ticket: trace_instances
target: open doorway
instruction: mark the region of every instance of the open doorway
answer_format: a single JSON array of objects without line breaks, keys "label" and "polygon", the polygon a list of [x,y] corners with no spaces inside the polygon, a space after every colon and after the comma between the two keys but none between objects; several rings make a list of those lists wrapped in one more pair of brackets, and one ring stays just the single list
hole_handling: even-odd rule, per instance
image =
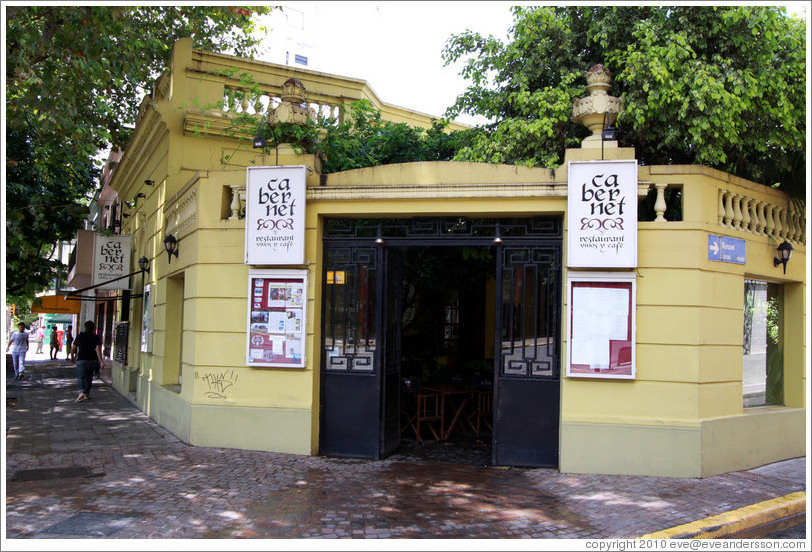
[{"label": "open doorway", "polygon": [[783,326],[781,322],[783,318],[783,290],[780,285],[749,279],[745,281],[744,306],[743,367],[742,379],[743,383],[743,404],[744,408],[779,405],[784,404],[783,383]]},{"label": "open doorway", "polygon": [[401,455],[488,465],[492,458],[496,279],[496,251],[494,246],[473,246],[408,246],[396,248],[402,264],[400,357],[401,387]]},{"label": "open doorway", "polygon": [[387,219],[329,219],[325,221],[320,373],[319,452],[327,456],[379,459],[395,454],[435,458],[437,453],[450,460],[524,467],[558,467],[558,432],[560,413],[561,217],[470,219],[463,217]]}]

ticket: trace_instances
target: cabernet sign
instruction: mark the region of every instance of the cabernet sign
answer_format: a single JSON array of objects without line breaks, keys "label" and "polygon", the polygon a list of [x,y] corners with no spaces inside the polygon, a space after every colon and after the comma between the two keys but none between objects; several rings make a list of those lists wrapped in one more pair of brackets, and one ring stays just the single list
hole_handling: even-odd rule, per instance
[{"label": "cabernet sign", "polygon": [[573,162],[569,163],[568,208],[568,268],[637,268],[637,160],[618,160],[611,161]]},{"label": "cabernet sign", "polygon": [[[133,236],[125,235],[114,235],[106,236],[97,232],[94,236],[93,266],[91,284],[102,289],[129,289],[130,284],[127,278],[122,278],[130,273],[131,240]],[[110,283],[101,285],[112,280],[117,280]]]},{"label": "cabernet sign", "polygon": [[272,167],[249,167],[247,171],[246,200],[245,263],[252,265],[291,265],[304,263],[306,166],[274,166]]}]

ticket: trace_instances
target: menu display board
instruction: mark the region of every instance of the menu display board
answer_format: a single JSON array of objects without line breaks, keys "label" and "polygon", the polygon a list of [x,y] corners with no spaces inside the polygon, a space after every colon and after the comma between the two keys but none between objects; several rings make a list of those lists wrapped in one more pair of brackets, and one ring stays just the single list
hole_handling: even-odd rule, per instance
[{"label": "menu display board", "polygon": [[306,325],[305,321],[307,278],[306,271],[252,270],[249,274],[249,290],[248,329],[246,355],[246,365],[254,366],[304,368],[306,363],[304,352]]},{"label": "menu display board", "polygon": [[592,377],[626,379],[634,379],[636,370],[635,361],[635,303],[636,283],[633,276],[619,276],[599,280],[588,276],[570,277],[568,284],[568,352],[567,375],[571,377]]}]

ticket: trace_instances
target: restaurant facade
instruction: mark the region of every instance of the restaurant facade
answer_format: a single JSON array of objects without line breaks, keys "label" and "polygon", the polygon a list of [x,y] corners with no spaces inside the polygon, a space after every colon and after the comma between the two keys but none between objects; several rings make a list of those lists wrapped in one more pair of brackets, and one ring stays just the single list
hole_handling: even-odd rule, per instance
[{"label": "restaurant facade", "polygon": [[[342,117],[349,102],[367,98],[387,120],[429,127],[431,117],[382,103],[364,81],[196,50],[185,38],[174,46],[171,67],[144,101],[134,135],[108,181],[121,205],[120,232],[131,240],[129,267],[148,260],[148,267],[131,273],[126,308],[118,308],[113,349],[112,385],[164,428],[193,445],[379,460],[397,452],[405,442],[471,440],[491,446],[493,465],[555,468],[567,472],[702,477],[805,455],[806,445],[805,214],[782,192],[703,166],[640,166],[633,151],[602,135],[606,115],[621,109],[601,66],[588,72],[590,96],[575,105],[573,120],[594,130],[579,148],[569,149],[559,169],[458,162],[406,163],[322,174],[320,159],[289,146],[254,150],[251,137],[232,130],[235,113],[274,123],[331,112]],[[787,263],[777,262],[782,244],[793,252]]]}]

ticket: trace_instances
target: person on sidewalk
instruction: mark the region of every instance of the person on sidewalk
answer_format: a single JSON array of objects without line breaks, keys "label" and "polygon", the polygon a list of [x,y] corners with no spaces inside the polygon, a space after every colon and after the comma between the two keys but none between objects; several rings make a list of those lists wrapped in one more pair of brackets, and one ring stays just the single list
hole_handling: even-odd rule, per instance
[{"label": "person on sidewalk", "polygon": [[95,325],[93,321],[87,321],[84,325],[84,332],[79,333],[73,342],[71,349],[71,355],[76,365],[79,390],[79,395],[74,402],[82,402],[90,399],[90,394],[94,369],[97,361],[101,367],[104,367],[104,361],[101,350],[101,339],[95,332]]},{"label": "person on sidewalk", "polygon": [[35,343],[37,344],[37,348],[35,354],[43,354],[43,347],[45,336],[44,328],[41,324],[37,329],[35,333]]},{"label": "person on sidewalk", "polygon": [[74,339],[72,333],[72,325],[68,325],[65,332],[64,337],[66,345],[66,360],[71,360],[71,352],[72,344]]},{"label": "person on sidewalk", "polygon": [[15,379],[23,379],[24,369],[24,359],[29,347],[29,333],[25,331],[27,326],[22,321],[18,325],[18,331],[11,334],[7,346],[7,353],[12,345],[15,345],[11,351],[13,367],[15,375]]},{"label": "person on sidewalk", "polygon": [[59,341],[57,329],[56,325],[51,325],[50,342],[50,360],[57,360],[57,353],[59,349]]}]

